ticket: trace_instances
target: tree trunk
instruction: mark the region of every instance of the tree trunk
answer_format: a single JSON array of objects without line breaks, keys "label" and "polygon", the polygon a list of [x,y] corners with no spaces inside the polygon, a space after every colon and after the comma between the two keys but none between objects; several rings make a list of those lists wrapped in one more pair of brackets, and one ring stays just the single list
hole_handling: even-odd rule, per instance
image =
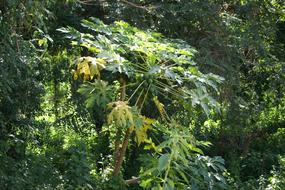
[{"label": "tree trunk", "polygon": [[[128,144],[129,139],[131,132],[131,131],[129,128],[126,132],[124,140],[121,147],[120,148],[121,140],[120,142],[120,137],[122,133],[121,129],[118,129],[116,136],[115,147],[114,154],[115,164],[113,172],[113,176],[117,176],[119,174],[123,161]],[[126,82],[122,77],[121,82],[121,88],[120,101],[124,101],[126,96]]]},{"label": "tree trunk", "polygon": [[115,166],[113,172],[113,176],[117,176],[119,174],[123,161],[125,155],[129,140],[130,136],[132,131],[129,128],[126,132],[124,140],[121,148],[120,148],[117,156],[118,156],[115,162]]}]

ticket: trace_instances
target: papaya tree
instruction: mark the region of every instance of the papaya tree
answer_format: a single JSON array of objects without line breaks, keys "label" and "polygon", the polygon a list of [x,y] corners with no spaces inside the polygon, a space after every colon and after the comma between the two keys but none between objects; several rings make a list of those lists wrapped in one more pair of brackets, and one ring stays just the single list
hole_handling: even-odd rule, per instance
[{"label": "papaya tree", "polygon": [[[191,135],[182,135],[180,128],[184,129],[171,117],[176,112],[170,111],[174,107],[181,110],[190,111],[196,107],[200,107],[207,114],[218,105],[211,94],[218,91],[217,85],[222,81],[222,77],[212,74],[204,74],[200,72],[194,60],[196,50],[182,40],[176,39],[168,39],[159,33],[151,31],[143,31],[122,21],[118,21],[108,25],[95,18],[81,21],[85,34],[71,27],[57,29],[65,34],[66,38],[70,39],[73,46],[81,49],[82,55],[74,62],[73,79],[79,80],[83,83],[77,91],[84,96],[87,108],[95,108],[103,123],[113,135],[113,155],[114,159],[113,176],[119,176],[130,138],[134,137],[138,145],[146,142],[151,144],[150,134],[153,128],[165,128],[164,132],[174,129],[177,133],[173,136],[177,141],[170,140],[166,142],[172,142],[171,147],[165,143],[158,148],[154,148],[158,154],[159,163],[159,172],[167,173],[157,187],[163,184],[174,188],[174,184],[167,181],[171,159],[177,159],[178,154],[182,153],[186,155],[185,148],[202,155],[201,149],[197,148]],[[174,151],[170,154],[161,152],[174,146],[173,142],[185,142],[184,146],[180,146],[181,150]],[[187,180],[185,176],[180,172],[182,179]],[[144,182],[145,187],[150,186]]]}]

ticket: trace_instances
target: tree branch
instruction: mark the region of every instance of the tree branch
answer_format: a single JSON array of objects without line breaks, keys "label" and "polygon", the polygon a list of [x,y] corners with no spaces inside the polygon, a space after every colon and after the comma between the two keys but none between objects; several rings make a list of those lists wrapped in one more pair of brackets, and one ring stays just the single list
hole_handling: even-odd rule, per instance
[{"label": "tree branch", "polygon": [[[136,8],[149,12],[152,10],[157,8],[161,6],[150,6],[148,7],[136,4],[137,3],[130,2],[126,0],[119,0],[116,2],[121,3],[122,3],[126,5],[131,7]],[[87,5],[95,5],[93,4],[98,3],[98,0],[97,1],[95,0],[78,0],[79,3]],[[104,0],[99,0],[99,4],[106,3],[108,3],[108,1]]]},{"label": "tree branch", "polygon": [[150,11],[147,7],[139,5],[136,4],[125,0],[121,0],[119,1],[127,5],[137,8],[147,11]]},{"label": "tree branch", "polygon": [[132,177],[132,179],[126,180],[125,181],[125,182],[127,185],[140,183],[140,178],[138,177]]}]

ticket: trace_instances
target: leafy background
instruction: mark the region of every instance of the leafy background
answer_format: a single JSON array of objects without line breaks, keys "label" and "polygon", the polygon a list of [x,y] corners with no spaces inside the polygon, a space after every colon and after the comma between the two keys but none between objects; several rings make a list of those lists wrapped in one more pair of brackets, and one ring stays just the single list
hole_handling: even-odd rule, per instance
[{"label": "leafy background", "polygon": [[[1,65],[0,76],[0,161],[0,187],[7,189],[116,189],[160,188],[171,189],[174,185],[178,190],[189,181],[192,189],[283,189],[285,176],[284,145],[284,62],[285,48],[284,2],[280,0],[269,1],[223,0],[186,1],[182,0],[154,1],[137,0],[129,1],[91,1],[84,0],[46,1],[0,0],[0,61]],[[71,45],[59,28],[74,28],[73,32],[90,33],[89,29],[81,25],[81,19],[98,18],[108,26],[118,20],[122,20],[146,33],[153,31],[160,32],[167,39],[181,39],[197,52],[192,57],[200,73],[212,73],[225,79],[217,87],[218,92],[209,88],[207,98],[212,97],[219,102],[219,110],[201,106],[180,108],[177,100],[158,97],[170,117],[186,129],[188,138],[187,146],[194,145],[203,151],[204,155],[194,151],[187,160],[175,159],[172,163],[170,155],[184,150],[183,145],[173,147],[173,140],[181,141],[185,140],[179,131],[170,131],[162,125],[177,125],[171,121],[165,122],[153,103],[147,103],[141,113],[150,113],[149,117],[159,118],[154,133],[150,134],[151,139],[158,139],[154,144],[147,142],[138,146],[134,140],[130,141],[123,164],[120,177],[111,179],[114,141],[109,129],[105,128],[105,110],[97,108],[94,102],[86,107],[88,97],[83,92],[88,83],[83,86],[80,78],[74,82],[72,72],[74,61],[83,56],[93,56],[95,49]],[[121,178],[128,179],[141,173],[141,188],[134,184],[126,187]],[[106,96],[106,101],[115,100],[118,92],[119,84],[110,82],[115,79],[109,78],[108,84],[112,84],[111,95]],[[163,181],[166,168],[169,168],[169,180]],[[179,174],[181,179],[174,178],[181,171],[191,175],[184,178],[183,174]],[[211,146],[198,144],[205,141],[211,142]],[[175,168],[176,163],[186,168]],[[131,94],[135,88],[131,88],[127,94]],[[150,172],[142,172],[152,168],[156,168]],[[159,146],[154,150],[146,147]],[[169,142],[163,144],[157,142]]]}]

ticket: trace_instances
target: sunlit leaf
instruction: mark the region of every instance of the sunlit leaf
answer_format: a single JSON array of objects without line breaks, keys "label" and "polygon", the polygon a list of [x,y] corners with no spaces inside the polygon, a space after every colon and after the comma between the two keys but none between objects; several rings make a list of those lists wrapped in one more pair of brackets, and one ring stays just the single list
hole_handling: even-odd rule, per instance
[{"label": "sunlit leaf", "polygon": [[151,125],[155,122],[155,120],[145,117],[143,117],[143,124],[140,126],[136,126],[135,131],[136,137],[136,141],[138,144],[139,145],[147,139],[147,132],[150,127],[151,129]]}]

